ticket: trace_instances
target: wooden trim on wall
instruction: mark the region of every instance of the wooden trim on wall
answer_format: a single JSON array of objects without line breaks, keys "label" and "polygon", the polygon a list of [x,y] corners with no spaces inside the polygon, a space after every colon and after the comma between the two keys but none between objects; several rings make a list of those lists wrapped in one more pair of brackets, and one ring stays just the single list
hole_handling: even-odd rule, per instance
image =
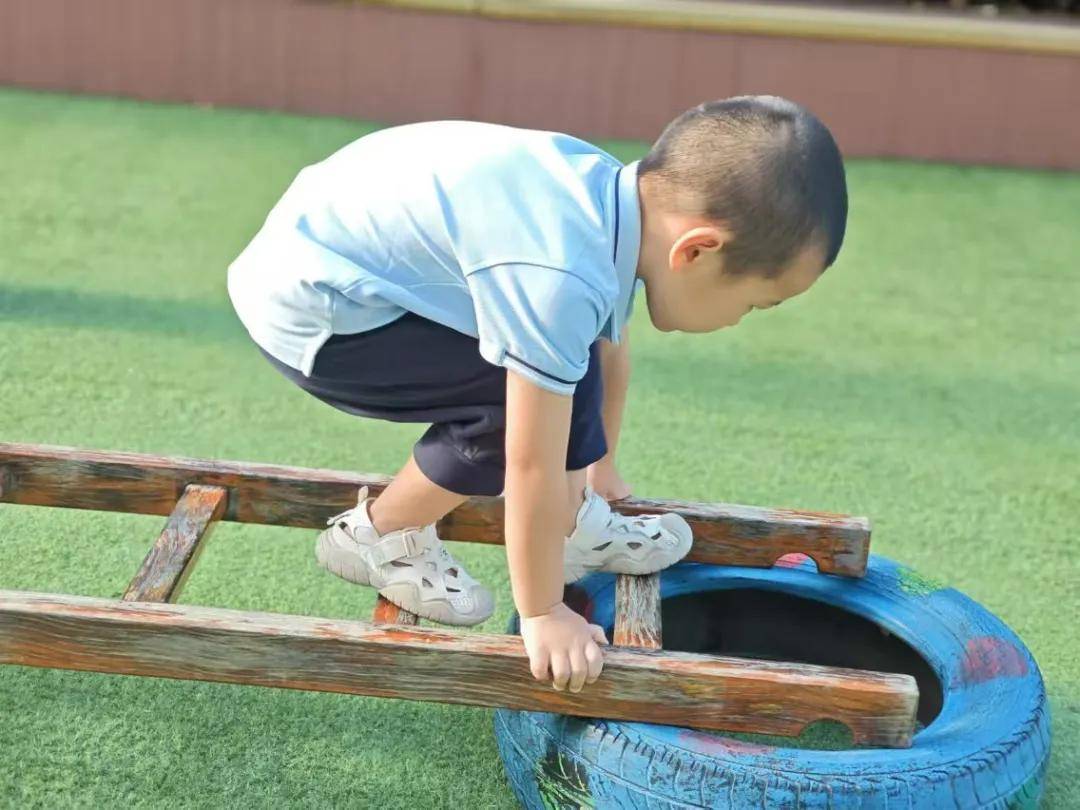
[{"label": "wooden trim on wall", "polygon": [[358,3],[410,10],[464,14],[491,18],[556,22],[583,22],[699,31],[879,43],[988,49],[1041,54],[1080,55],[1080,24],[970,18],[952,14],[921,11],[901,12],[801,5],[767,5],[758,3],[691,0],[483,0],[351,0]]}]

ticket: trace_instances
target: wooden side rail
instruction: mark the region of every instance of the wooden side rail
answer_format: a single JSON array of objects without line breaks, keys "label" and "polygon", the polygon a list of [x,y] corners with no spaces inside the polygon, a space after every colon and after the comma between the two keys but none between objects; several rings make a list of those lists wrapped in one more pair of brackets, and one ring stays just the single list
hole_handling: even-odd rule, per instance
[{"label": "wooden side rail", "polygon": [[[221,520],[322,529],[328,517],[355,505],[359,486],[368,485],[373,496],[382,492],[391,477],[331,470],[119,452],[105,452],[61,446],[0,443],[0,502],[150,514],[169,515],[188,484],[225,488],[229,501]],[[692,526],[696,541],[686,560],[705,563],[768,567],[785,554],[801,552],[812,558],[822,572],[852,576],[864,575],[869,552],[870,526],[867,518],[825,513],[630,497],[617,503],[616,508],[626,514],[674,511],[684,516]],[[473,497],[441,520],[437,527],[442,539],[502,544],[502,497]]]},{"label": "wooden side rail", "polygon": [[220,519],[227,505],[227,491],[221,488],[193,484],[187,486],[169,518],[163,530],[122,597],[126,601],[175,602],[216,522]]},{"label": "wooden side rail", "polygon": [[580,693],[556,690],[533,678],[520,636],[453,632],[278,614],[17,591],[0,591],[0,663],[19,665],[246,684],[561,713],[711,729],[797,735],[808,723],[827,718],[849,726],[856,744],[909,747],[914,728],[918,691],[912,676],[817,666],[756,661],[692,653],[606,648],[604,674]]}]

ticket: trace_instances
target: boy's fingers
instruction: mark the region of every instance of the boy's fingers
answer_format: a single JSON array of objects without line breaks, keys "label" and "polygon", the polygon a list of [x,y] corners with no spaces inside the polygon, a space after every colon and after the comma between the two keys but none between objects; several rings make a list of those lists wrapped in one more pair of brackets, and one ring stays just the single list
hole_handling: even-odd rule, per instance
[{"label": "boy's fingers", "polygon": [[[584,653],[580,647],[575,647],[570,650],[569,660],[571,667],[571,675],[568,684],[569,691],[576,693],[580,692],[584,685],[587,676],[589,672],[589,666]],[[590,641],[589,646],[592,646]]]},{"label": "boy's fingers", "polygon": [[548,677],[549,661],[549,651],[542,647],[535,655],[530,656],[530,669],[534,679],[541,681],[546,681]]},{"label": "boy's fingers", "polygon": [[604,629],[600,626],[595,624],[590,624],[589,626],[592,633],[593,637],[597,644],[608,644],[608,643]]},{"label": "boy's fingers", "polygon": [[565,690],[570,677],[570,666],[568,658],[565,653],[557,653],[551,655],[551,668],[553,679],[553,687],[560,691]]},{"label": "boy's fingers", "polygon": [[601,673],[603,666],[603,654],[598,645],[594,643],[590,643],[585,646],[585,656],[588,666],[588,676],[586,682],[589,684],[595,682]]}]

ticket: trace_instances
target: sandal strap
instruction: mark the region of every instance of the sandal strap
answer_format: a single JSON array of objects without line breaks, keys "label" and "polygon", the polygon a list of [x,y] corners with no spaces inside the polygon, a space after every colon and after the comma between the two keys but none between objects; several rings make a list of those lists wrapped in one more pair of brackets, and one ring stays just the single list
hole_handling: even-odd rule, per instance
[{"label": "sandal strap", "polygon": [[419,542],[415,534],[411,532],[404,532],[399,535],[383,539],[366,547],[366,551],[371,564],[375,566],[380,566],[386,563],[406,557],[411,557],[417,555],[425,549],[426,545]]},{"label": "sandal strap", "polygon": [[648,532],[648,526],[658,524],[660,515],[626,515],[613,511],[609,525],[610,529],[619,531],[623,534],[639,533],[650,537],[656,532]]},{"label": "sandal strap", "polygon": [[606,500],[587,485],[585,492],[585,496],[581,507],[576,517],[576,525],[570,536],[582,539],[586,542],[598,542],[608,529],[610,522],[615,514]]}]

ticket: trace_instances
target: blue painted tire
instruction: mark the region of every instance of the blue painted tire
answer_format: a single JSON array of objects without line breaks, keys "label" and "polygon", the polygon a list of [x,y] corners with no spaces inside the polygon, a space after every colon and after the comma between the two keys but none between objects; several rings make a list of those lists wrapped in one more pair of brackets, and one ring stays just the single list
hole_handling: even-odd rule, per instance
[{"label": "blue painted tire", "polygon": [[[785,594],[834,606],[873,622],[907,644],[925,660],[941,685],[940,713],[916,734],[910,749],[813,750],[759,745],[681,727],[499,709],[494,712],[495,739],[508,777],[521,804],[530,810],[549,810],[556,807],[653,808],[713,807],[718,808],[1034,808],[1040,803],[1050,744],[1050,720],[1042,676],[1030,652],[1004,623],[968,597],[883,557],[872,555],[865,579],[819,575],[808,559],[765,570],[681,562],[661,575],[661,600],[728,589],[750,589]],[[614,575],[592,574],[574,584],[575,609],[613,634]],[[518,634],[520,621],[514,613],[507,632]]]}]

